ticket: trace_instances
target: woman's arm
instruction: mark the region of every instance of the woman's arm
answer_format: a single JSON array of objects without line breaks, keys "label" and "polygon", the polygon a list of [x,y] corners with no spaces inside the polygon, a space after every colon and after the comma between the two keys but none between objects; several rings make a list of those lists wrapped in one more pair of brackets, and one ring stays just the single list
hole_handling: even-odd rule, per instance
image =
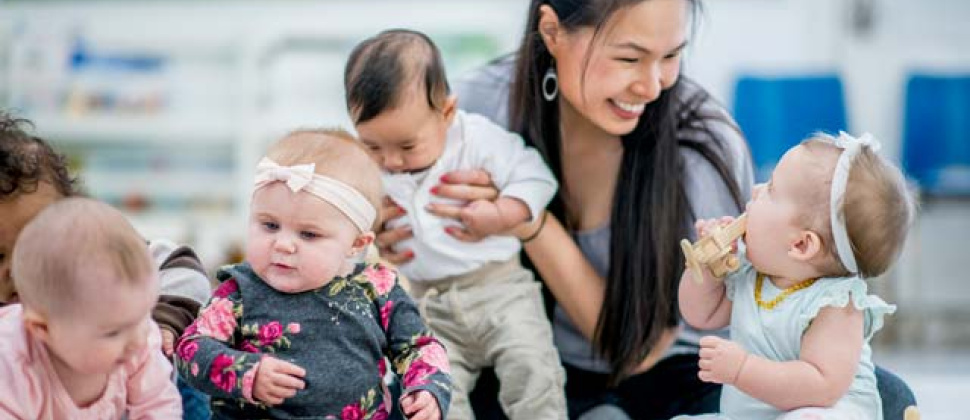
[{"label": "woman's arm", "polygon": [[[548,214],[544,226],[541,218],[515,230],[513,234],[521,239],[533,236],[523,247],[539,274],[556,299],[579,330],[588,340],[592,341],[605,295],[605,279],[598,275],[579,248],[555,216]],[[634,372],[642,372],[654,365],[674,342],[677,334],[677,328],[670,328],[663,335],[658,343]]]},{"label": "woman's arm", "polygon": [[[597,274],[575,243],[554,215],[548,214],[514,228],[510,233],[520,239],[529,239],[523,246],[539,274],[570,318],[588,339],[592,339],[605,293],[605,280]],[[497,191],[491,184],[491,179],[487,171],[451,171],[443,179],[437,191],[439,195],[466,201],[497,196]],[[439,216],[460,219],[462,207],[438,203],[430,206],[428,210]],[[475,240],[466,232],[448,232],[460,240]]]},{"label": "woman's arm", "polygon": [[530,224],[530,228],[518,233],[533,232],[534,237],[522,245],[535,267],[556,299],[579,330],[588,340],[593,337],[605,293],[605,280],[597,274],[582,252],[555,216],[547,214],[545,223],[535,236],[535,230],[541,226],[542,220]]},{"label": "woman's arm", "polygon": [[[553,215],[549,214],[521,225],[508,233],[521,239],[529,239],[523,246],[538,273],[571,320],[588,340],[592,342],[605,294],[605,279],[597,274],[575,242],[558,220]],[[492,186],[488,173],[483,171],[457,171],[448,173],[439,188],[437,194],[461,200],[486,199],[497,196],[497,190]],[[640,372],[646,370],[658,361],[676,338],[677,328],[670,328],[635,371]],[[462,208],[443,204],[435,204],[428,210],[439,216],[459,219]],[[465,232],[448,232],[460,240],[476,240]]]}]

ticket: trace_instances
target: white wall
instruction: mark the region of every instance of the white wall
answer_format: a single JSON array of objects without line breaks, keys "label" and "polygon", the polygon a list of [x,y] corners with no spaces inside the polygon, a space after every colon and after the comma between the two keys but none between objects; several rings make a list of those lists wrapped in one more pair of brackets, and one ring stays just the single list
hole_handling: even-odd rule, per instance
[{"label": "white wall", "polygon": [[[707,0],[699,31],[690,48],[686,70],[726,104],[730,106],[734,79],[741,73],[773,73],[840,72],[846,85],[850,127],[854,131],[869,131],[884,139],[891,155],[898,149],[902,87],[908,70],[970,71],[970,0]],[[423,30],[446,27],[481,27],[502,35],[503,46],[512,50],[521,35],[528,0],[451,1],[353,0],[335,0],[324,2],[270,2],[256,1],[210,2],[183,1],[165,2],[18,2],[0,5],[0,27],[23,17],[43,20],[54,32],[82,29],[97,38],[109,39],[121,48],[127,42],[140,46],[147,36],[161,50],[176,45],[190,54],[194,47],[217,43],[232,44],[292,31],[362,36],[392,26],[406,26]],[[851,24],[855,5],[871,5],[873,20],[869,33],[857,34]]]},{"label": "white wall", "polygon": [[[836,72],[841,73],[846,90],[850,129],[855,132],[868,131],[883,139],[888,155],[897,156],[901,126],[902,92],[907,72],[915,70],[970,73],[970,1],[962,0],[707,0],[698,37],[693,44],[687,71],[727,105],[731,105],[734,79],[741,73],[789,73]],[[857,34],[851,23],[853,7],[858,4],[871,4],[873,16],[871,30],[867,33]]]}]

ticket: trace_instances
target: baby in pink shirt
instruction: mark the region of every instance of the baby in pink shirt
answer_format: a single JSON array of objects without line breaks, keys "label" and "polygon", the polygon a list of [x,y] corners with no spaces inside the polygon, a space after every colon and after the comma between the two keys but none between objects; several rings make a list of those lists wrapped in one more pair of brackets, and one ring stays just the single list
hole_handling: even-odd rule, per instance
[{"label": "baby in pink shirt", "polygon": [[33,419],[147,419],[181,419],[180,397],[171,376],[172,369],[160,350],[160,332],[149,316],[159,293],[158,279],[146,243],[119,212],[108,205],[84,198],[67,198],[47,207],[21,231],[12,258],[12,275],[22,303],[0,308],[0,418]]}]

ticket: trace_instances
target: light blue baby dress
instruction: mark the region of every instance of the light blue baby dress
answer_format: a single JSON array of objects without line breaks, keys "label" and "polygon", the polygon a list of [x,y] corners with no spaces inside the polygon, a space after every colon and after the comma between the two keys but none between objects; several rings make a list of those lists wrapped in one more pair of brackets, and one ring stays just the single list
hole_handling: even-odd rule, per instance
[{"label": "light blue baby dress", "polygon": [[[864,345],[854,379],[846,394],[831,408],[825,409],[812,408],[800,409],[787,414],[728,385],[723,386],[720,404],[721,414],[689,417],[681,416],[675,419],[720,419],[743,420],[782,419],[843,419],[882,420],[881,402],[877,387],[869,342],[874,333],[882,327],[884,315],[894,313],[896,308],[874,295],[867,295],[867,284],[860,277],[821,278],[810,287],[794,292],[770,310],[759,308],[754,297],[757,273],[743,254],[743,246],[739,252],[742,268],[726,277],[727,297],[733,301],[730,325],[730,338],[752,354],[776,361],[799,360],[803,334],[823,307],[844,307],[851,301],[856,308],[864,312]],[[770,301],[782,292],[765,277],[762,288],[762,301]]]}]

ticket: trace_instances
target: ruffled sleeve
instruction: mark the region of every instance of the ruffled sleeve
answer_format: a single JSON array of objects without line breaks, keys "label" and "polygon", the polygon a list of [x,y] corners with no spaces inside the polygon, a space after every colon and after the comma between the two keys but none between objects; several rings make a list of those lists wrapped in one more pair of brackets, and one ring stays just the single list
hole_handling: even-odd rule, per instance
[{"label": "ruffled sleeve", "polygon": [[877,296],[867,294],[867,283],[859,277],[847,277],[849,278],[825,279],[826,288],[820,292],[814,301],[799,317],[799,327],[801,331],[805,331],[822,308],[827,307],[843,308],[851,301],[855,308],[864,312],[864,336],[867,341],[884,325],[884,317],[896,311],[896,306],[887,303]]}]

